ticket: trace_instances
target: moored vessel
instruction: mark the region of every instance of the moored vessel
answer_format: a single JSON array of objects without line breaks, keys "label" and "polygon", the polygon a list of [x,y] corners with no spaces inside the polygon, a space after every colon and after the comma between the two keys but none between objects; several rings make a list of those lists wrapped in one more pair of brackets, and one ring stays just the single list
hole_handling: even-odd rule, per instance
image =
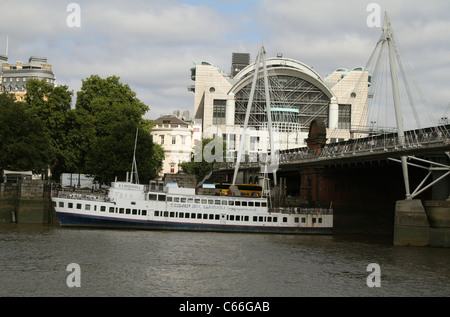
[{"label": "moored vessel", "polygon": [[148,185],[143,185],[126,182],[113,182],[107,194],[98,193],[60,190],[53,193],[52,201],[61,226],[138,229],[175,230],[237,232],[274,233],[305,234],[331,234],[333,226],[333,212],[331,208],[282,208],[270,209],[267,198],[262,198],[243,196],[230,196],[196,195],[194,188],[181,188],[176,184],[164,184],[160,182],[152,182]]}]

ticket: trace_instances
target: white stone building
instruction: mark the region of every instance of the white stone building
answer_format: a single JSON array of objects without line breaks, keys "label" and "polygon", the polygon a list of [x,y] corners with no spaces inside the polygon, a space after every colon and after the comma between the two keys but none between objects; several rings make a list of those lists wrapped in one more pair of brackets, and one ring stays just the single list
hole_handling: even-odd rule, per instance
[{"label": "white stone building", "polygon": [[[370,74],[362,68],[346,69],[338,69],[324,79],[310,66],[295,60],[279,56],[266,60],[269,81],[272,117],[274,132],[275,146],[280,150],[296,148],[306,146],[305,140],[308,136],[309,126],[314,119],[324,120],[327,130],[328,142],[347,139],[354,136],[353,131],[363,131],[367,123],[367,109],[368,87],[370,83]],[[228,158],[235,157],[239,147],[240,135],[242,134],[245,115],[256,63],[250,63],[249,54],[233,53],[231,76],[209,62],[198,62],[191,70],[191,78],[196,83],[188,89],[194,92],[194,120],[201,123],[203,138],[221,136],[227,142]],[[267,126],[267,116],[262,68],[258,68],[260,74],[252,107],[246,139],[245,154],[250,156],[269,150],[269,138]]]},{"label": "white stone building", "polygon": [[163,162],[163,168],[159,176],[161,177],[166,173],[178,173],[180,167],[180,163],[190,161],[193,147],[194,133],[194,121],[185,121],[173,115],[166,115],[156,119],[152,131],[153,141],[163,147],[165,151],[165,158]]}]

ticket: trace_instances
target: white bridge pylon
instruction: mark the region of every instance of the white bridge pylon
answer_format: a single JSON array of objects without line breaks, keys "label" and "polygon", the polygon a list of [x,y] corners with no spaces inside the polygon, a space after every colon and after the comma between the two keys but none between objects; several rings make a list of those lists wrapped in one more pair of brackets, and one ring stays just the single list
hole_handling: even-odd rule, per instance
[{"label": "white bridge pylon", "polygon": [[[404,181],[406,197],[407,200],[412,199],[450,174],[450,166],[415,157],[416,156],[401,156],[400,160],[392,158],[389,159],[401,163]],[[403,118],[402,114],[397,71],[397,63],[400,69],[411,106],[417,122],[418,118],[414,105],[412,101],[410,89],[406,79],[404,75],[402,63],[399,56],[400,48],[395,38],[390,21],[386,12],[381,36],[374,51],[381,43],[381,46],[387,45],[389,61],[389,65],[393,98],[399,145],[404,148],[406,146],[405,141],[405,133],[403,125]],[[428,174],[415,190],[411,194],[408,170],[408,166],[416,167],[429,170]],[[448,171],[432,182],[425,186],[423,186],[432,173],[432,171]],[[429,164],[429,167],[409,162],[414,160]],[[416,87],[420,92],[420,89],[416,83]],[[448,157],[449,152],[446,152]]]},{"label": "white bridge pylon", "polygon": [[268,168],[271,170],[274,176],[274,185],[277,185],[276,175],[276,171],[278,167],[278,152],[275,148],[273,133],[272,120],[268,75],[266,63],[266,52],[262,43],[255,64],[255,69],[252,82],[251,90],[247,106],[242,135],[240,137],[240,144],[234,171],[232,186],[236,185],[235,184],[241,161],[242,154],[244,149],[245,139],[255,92],[260,69],[262,63],[265,92],[266,106],[270,145],[270,164],[266,161],[264,165],[264,174],[267,173]]}]

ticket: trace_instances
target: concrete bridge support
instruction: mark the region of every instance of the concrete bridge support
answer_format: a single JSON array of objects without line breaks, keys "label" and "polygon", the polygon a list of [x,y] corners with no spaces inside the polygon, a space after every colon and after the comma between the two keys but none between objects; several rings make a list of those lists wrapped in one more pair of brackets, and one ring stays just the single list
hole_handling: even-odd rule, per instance
[{"label": "concrete bridge support", "polygon": [[430,244],[430,227],[424,207],[420,199],[410,199],[408,200],[401,200],[396,202],[395,211],[394,233],[393,244],[396,245],[427,246]]}]

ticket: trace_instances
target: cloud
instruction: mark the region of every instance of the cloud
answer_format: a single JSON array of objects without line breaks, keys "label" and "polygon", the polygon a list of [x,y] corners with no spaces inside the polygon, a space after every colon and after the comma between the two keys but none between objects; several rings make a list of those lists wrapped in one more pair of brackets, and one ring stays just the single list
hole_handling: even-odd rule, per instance
[{"label": "cloud", "polygon": [[182,0],[76,1],[81,7],[81,28],[69,28],[66,23],[68,2],[45,0],[24,0],[18,8],[16,1],[4,0],[2,4],[2,18],[0,22],[0,52],[4,52],[6,35],[9,35],[9,58],[11,62],[19,60],[27,61],[30,56],[45,56],[53,67],[58,83],[67,85],[76,92],[81,87],[81,80],[93,74],[102,76],[117,75],[137,93],[139,98],[151,108],[148,118],[155,118],[164,113],[170,113],[174,110],[193,110],[193,94],[186,89],[195,83],[190,80],[190,69],[195,61],[207,60],[229,73],[232,52],[248,52],[255,59],[262,40],[270,57],[282,52],[285,57],[294,58],[311,66],[323,76],[340,67],[350,68],[365,65],[381,33],[381,28],[368,28],[366,21],[369,14],[366,7],[370,3],[380,4],[381,14],[388,10],[394,29],[412,69],[430,104],[437,108],[436,112],[443,112],[450,100],[445,78],[450,71],[448,34],[450,27],[450,2],[438,0],[421,1],[415,0],[389,1],[333,0],[270,0],[252,1],[234,0],[230,1]]}]

